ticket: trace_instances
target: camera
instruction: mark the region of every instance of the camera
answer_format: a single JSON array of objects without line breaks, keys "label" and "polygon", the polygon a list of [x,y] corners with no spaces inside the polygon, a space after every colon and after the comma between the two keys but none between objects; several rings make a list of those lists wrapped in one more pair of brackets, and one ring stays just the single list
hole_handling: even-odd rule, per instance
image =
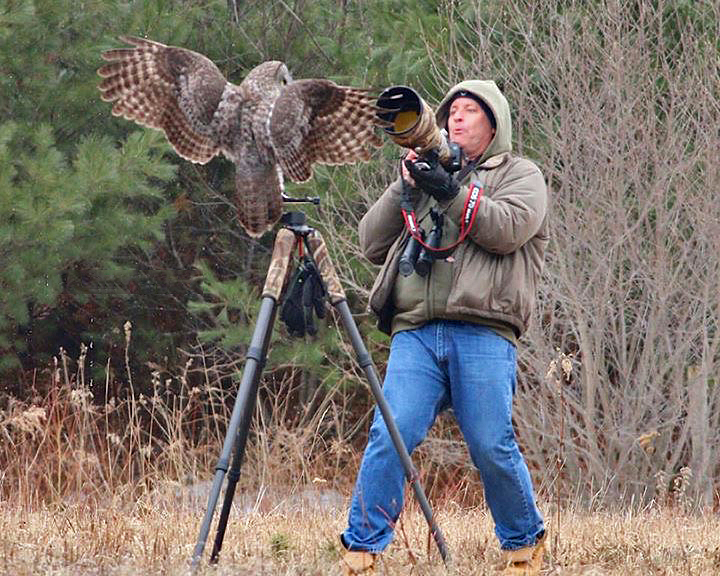
[{"label": "camera", "polygon": [[[460,171],[462,155],[460,147],[456,144],[448,141],[446,132],[438,127],[433,111],[414,90],[406,86],[393,86],[384,90],[377,99],[377,116],[384,122],[384,130],[395,144],[413,150],[419,155],[414,165],[423,170],[431,170],[436,168],[439,162],[448,173]],[[431,209],[433,227],[426,237],[424,230],[418,228],[419,240],[415,235],[410,236],[401,255],[398,265],[398,271],[402,276],[407,277],[414,272],[423,277],[427,275],[435,258],[435,252],[440,246],[442,235],[443,215],[435,209]],[[412,210],[408,196],[404,201],[404,210]]]}]

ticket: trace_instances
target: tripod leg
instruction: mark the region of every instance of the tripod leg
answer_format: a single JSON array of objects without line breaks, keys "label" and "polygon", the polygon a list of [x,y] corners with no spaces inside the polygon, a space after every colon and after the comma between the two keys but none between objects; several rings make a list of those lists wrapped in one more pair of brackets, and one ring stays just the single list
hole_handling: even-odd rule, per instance
[{"label": "tripod leg", "polygon": [[191,571],[198,567],[205,546],[234,443],[238,442],[231,475],[219,523],[211,561],[216,561],[221,547],[243,456],[257,392],[257,386],[265,361],[278,303],[286,281],[289,264],[296,241],[294,233],[286,229],[282,229],[277,234],[262,296],[261,304],[237,395],[220,457],[218,461],[206,511],[191,562]]},{"label": "tripod leg", "polygon": [[344,326],[349,336],[360,365],[364,370],[379,409],[387,427],[398,455],[403,465],[406,476],[414,491],[417,500],[422,510],[445,565],[448,566],[450,562],[449,552],[443,535],[435,520],[430,506],[419,480],[419,476],[413,464],[393,417],[382,390],[378,376],[369,354],[363,342],[349,307],[345,299],[333,304],[340,314]]},{"label": "tripod leg", "polygon": [[275,317],[276,305],[269,320],[269,325],[265,331],[265,339],[262,345],[261,356],[257,361],[258,365],[254,373],[252,383],[252,389],[247,396],[244,406],[235,444],[235,451],[231,468],[228,474],[228,481],[226,486],[224,499],[217,525],[215,541],[210,558],[210,564],[216,564],[221,550],[236,488],[239,478],[249,431],[256,402],[259,378],[264,366]]},{"label": "tripod leg", "polygon": [[404,468],[406,476],[412,487],[446,567],[450,565],[450,557],[443,534],[434,519],[432,511],[419,480],[419,476],[411,460],[381,388],[378,376],[369,354],[363,342],[346,300],[344,291],[333,265],[325,243],[320,234],[316,232],[314,236],[308,238],[308,245],[326,286],[330,301],[340,314],[344,327],[349,336],[360,365],[364,370],[379,409],[386,424],[395,448]]},{"label": "tripod leg", "polygon": [[254,399],[256,398],[257,390],[257,382],[255,382],[254,389],[247,406],[243,412],[243,416],[236,441],[232,465],[228,474],[228,481],[225,489],[225,493],[223,503],[217,525],[215,539],[209,562],[215,565],[218,561],[235,493],[237,484],[239,480],[242,463],[251,421],[255,405]]},{"label": "tripod leg", "polygon": [[[243,437],[242,449],[239,442],[233,466],[238,465],[238,473],[244,450],[244,446],[254,407],[258,381],[264,364],[273,323],[277,306],[274,298],[267,296],[262,299],[260,309],[249,349],[246,362],[220,457],[215,468],[215,474],[208,501],[208,505],[193,554],[191,568],[196,570],[202,556],[225,475],[227,471],[231,452],[237,438]],[[225,514],[224,525],[218,527],[220,542],[216,541],[215,546],[219,553],[227,519],[227,514]],[[223,509],[231,507],[232,494],[227,493]]]}]

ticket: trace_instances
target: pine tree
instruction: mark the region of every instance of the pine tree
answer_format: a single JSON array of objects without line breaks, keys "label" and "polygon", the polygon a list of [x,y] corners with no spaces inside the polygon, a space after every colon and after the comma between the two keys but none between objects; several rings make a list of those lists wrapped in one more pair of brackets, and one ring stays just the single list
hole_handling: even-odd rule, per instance
[{"label": "pine tree", "polygon": [[163,202],[160,185],[174,176],[174,167],[163,160],[164,143],[152,133],[136,133],[118,150],[109,138],[89,136],[82,139],[70,159],[59,151],[50,127],[6,122],[0,126],[0,238],[2,242],[0,265],[0,347],[16,354],[3,354],[1,367],[5,368],[19,357],[30,359],[34,352],[52,352],[51,346],[78,347],[77,338],[91,338],[104,329],[102,321],[119,302],[133,297],[128,287],[133,278],[133,269],[127,258],[129,252],[147,250],[162,234],[162,224],[173,209]]}]

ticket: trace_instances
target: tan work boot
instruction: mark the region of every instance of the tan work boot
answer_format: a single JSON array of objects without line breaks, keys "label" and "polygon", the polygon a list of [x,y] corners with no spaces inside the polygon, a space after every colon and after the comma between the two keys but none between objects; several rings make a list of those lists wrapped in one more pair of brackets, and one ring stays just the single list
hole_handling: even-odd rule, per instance
[{"label": "tan work boot", "polygon": [[346,551],[342,559],[343,576],[373,576],[375,573],[375,555],[364,551]]},{"label": "tan work boot", "polygon": [[507,550],[503,551],[503,563],[504,569],[502,573],[505,576],[538,576],[543,563],[545,542],[547,537],[547,531],[537,541],[534,546],[529,546],[515,550]]}]

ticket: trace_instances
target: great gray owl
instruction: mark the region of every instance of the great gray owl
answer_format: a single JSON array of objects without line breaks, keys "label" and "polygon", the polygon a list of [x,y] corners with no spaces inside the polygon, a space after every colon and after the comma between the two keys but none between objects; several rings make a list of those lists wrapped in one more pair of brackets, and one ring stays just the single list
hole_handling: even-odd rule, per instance
[{"label": "great gray owl", "polygon": [[382,121],[377,118],[375,101],[366,90],[338,85],[324,79],[306,79],[293,81],[284,63],[277,61],[266,61],[253,68],[239,85],[228,82],[214,63],[203,55],[189,50],[139,38],[120,37],[134,48],[106,50],[101,56],[110,63],[99,68],[98,73],[103,79],[99,86],[104,101],[113,102],[112,113],[162,131],[180,156],[192,162],[205,164],[220,152],[235,164],[236,191],[235,196],[239,219],[248,234],[256,238],[272,227],[282,213],[283,174],[297,183],[311,179],[313,163],[342,164],[370,159],[369,145],[379,146],[381,141],[375,129]]}]

